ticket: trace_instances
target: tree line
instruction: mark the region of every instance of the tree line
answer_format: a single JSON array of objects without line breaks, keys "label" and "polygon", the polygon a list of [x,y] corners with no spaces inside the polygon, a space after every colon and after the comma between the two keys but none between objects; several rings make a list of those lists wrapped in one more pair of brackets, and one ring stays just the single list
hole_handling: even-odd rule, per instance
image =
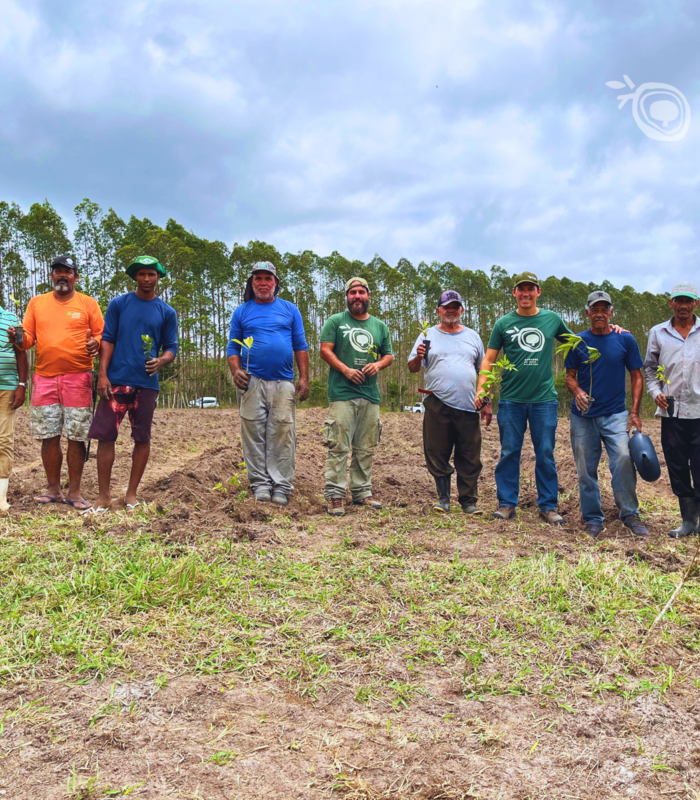
[{"label": "tree line", "polygon": [[[337,252],[322,257],[309,250],[297,253],[281,253],[272,245],[259,241],[231,245],[202,238],[170,218],[163,228],[146,218],[124,220],[110,207],[106,212],[96,203],[86,198],[76,206],[72,239],[66,223],[48,200],[32,204],[26,212],[15,202],[0,201],[0,302],[6,308],[12,294],[24,309],[31,296],[51,290],[49,267],[56,255],[70,253],[76,258],[80,273],[79,290],[96,297],[104,312],[109,301],[134,287],[124,270],[135,257],[144,253],[156,257],[169,272],[160,283],[161,297],[179,313],[180,351],[176,360],[162,375],[162,399],[173,403],[209,394],[224,402],[231,402],[235,394],[225,360],[230,315],[241,301],[252,263],[263,260],[275,263],[280,281],[280,297],[297,304],[304,320],[311,359],[311,405],[325,405],[327,365],[318,358],[321,328],[329,316],[345,309],[344,284],[356,274],[368,280],[372,293],[370,312],[385,321],[390,328],[395,356],[394,366],[380,374],[380,387],[385,404],[396,409],[417,399],[422,377],[408,373],[407,359],[418,333],[417,322],[422,319],[436,321],[437,298],[446,287],[459,291],[465,303],[464,323],[478,332],[485,344],[496,319],[514,308],[510,273],[495,264],[486,269],[465,269],[450,262],[412,263],[403,257],[393,266],[377,255],[368,262],[347,259]],[[618,289],[607,281],[598,284],[549,277],[542,281],[541,306],[557,312],[575,332],[588,327],[584,311],[587,295],[595,288],[609,292],[615,305],[615,321],[634,334],[644,355],[649,328],[669,317],[668,295],[636,291],[631,285]],[[556,357],[555,367],[562,408],[568,403],[560,357]]]}]

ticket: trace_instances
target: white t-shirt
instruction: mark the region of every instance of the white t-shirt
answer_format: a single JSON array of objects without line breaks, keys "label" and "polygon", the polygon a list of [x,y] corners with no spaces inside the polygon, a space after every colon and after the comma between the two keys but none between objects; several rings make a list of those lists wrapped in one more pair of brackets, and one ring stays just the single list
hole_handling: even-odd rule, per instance
[{"label": "white t-shirt", "polygon": [[[476,332],[468,328],[458,333],[447,333],[434,326],[429,329],[427,337],[431,343],[428,355],[428,366],[425,372],[425,387],[447,405],[453,408],[477,413],[474,405],[478,373],[485,354],[483,343]],[[422,342],[424,337],[420,333],[409,356],[409,361],[416,357],[418,345]]]}]

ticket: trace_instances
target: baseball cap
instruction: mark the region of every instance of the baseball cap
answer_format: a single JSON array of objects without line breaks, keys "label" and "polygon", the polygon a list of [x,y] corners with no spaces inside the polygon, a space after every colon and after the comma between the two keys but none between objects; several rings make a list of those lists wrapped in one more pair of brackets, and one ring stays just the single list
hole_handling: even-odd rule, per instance
[{"label": "baseball cap", "polygon": [[606,302],[612,306],[613,304],[610,296],[607,292],[600,290],[595,290],[589,294],[587,300],[586,307],[589,308],[593,305],[598,302]]},{"label": "baseball cap", "polygon": [[684,296],[689,297],[695,300],[699,299],[698,297],[697,288],[695,284],[688,282],[681,282],[674,286],[671,293],[671,299],[680,296]]},{"label": "baseball cap", "polygon": [[77,265],[75,260],[72,256],[68,255],[62,255],[55,258],[50,267],[51,271],[55,267],[63,266],[71,269],[75,272],[77,272]]},{"label": "baseball cap", "polygon": [[441,307],[445,306],[453,302],[457,302],[463,307],[463,301],[460,294],[453,290],[446,290],[441,294],[438,306]]},{"label": "baseball cap", "polygon": [[354,277],[347,281],[345,289],[346,295],[351,288],[353,284],[358,283],[362,286],[367,289],[368,293],[370,291],[368,283],[364,278],[358,277]]},{"label": "baseball cap", "polygon": [[261,271],[267,271],[273,274],[273,276],[279,281],[276,271],[275,265],[268,261],[261,261],[254,264],[251,272],[251,276],[255,273]]},{"label": "baseball cap", "polygon": [[144,255],[138,257],[127,267],[125,271],[128,276],[135,280],[136,273],[142,268],[148,268],[153,269],[158,273],[159,277],[164,277],[168,274],[163,266],[162,266],[155,257]]},{"label": "baseball cap", "polygon": [[527,282],[531,283],[540,288],[540,284],[538,278],[534,273],[530,272],[524,272],[515,276],[513,280],[513,288],[516,288],[519,284]]}]

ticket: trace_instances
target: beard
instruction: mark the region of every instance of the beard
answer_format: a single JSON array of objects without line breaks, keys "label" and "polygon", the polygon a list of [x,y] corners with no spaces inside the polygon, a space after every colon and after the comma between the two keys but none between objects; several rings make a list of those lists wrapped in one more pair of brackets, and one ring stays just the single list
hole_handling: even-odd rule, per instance
[{"label": "beard", "polygon": [[70,288],[67,280],[63,279],[59,279],[55,285],[55,289],[59,291],[68,291]]},{"label": "beard", "polygon": [[274,297],[275,287],[270,288],[254,288],[253,290],[255,298],[259,300],[268,300],[272,297]]},{"label": "beard", "polygon": [[353,311],[353,307],[357,304],[361,305],[362,310],[361,313],[363,314],[367,313],[369,305],[369,299],[364,300],[357,298],[356,299],[347,301],[348,310],[352,313]]}]

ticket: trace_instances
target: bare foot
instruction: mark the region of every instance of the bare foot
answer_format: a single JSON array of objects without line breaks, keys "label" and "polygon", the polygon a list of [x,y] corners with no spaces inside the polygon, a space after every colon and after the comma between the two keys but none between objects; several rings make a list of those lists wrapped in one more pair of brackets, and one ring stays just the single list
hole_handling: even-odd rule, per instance
[{"label": "bare foot", "polygon": [[73,507],[78,511],[84,511],[91,507],[92,503],[79,496],[75,498],[68,497],[63,501],[67,504]]},{"label": "bare foot", "polygon": [[129,506],[134,507],[138,505],[139,503],[137,496],[134,494],[126,493],[124,500],[126,506],[129,507]]},{"label": "bare foot", "polygon": [[64,500],[62,494],[54,495],[49,493],[45,493],[39,496],[34,497],[35,502],[42,505],[54,503],[62,504]]}]

